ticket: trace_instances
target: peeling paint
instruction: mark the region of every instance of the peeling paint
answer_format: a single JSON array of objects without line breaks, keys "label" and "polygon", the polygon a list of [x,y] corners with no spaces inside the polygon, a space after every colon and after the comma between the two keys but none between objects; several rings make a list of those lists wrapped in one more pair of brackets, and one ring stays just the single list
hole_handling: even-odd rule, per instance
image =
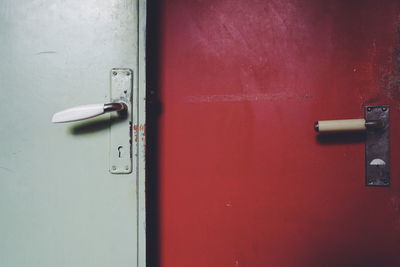
[{"label": "peeling paint", "polygon": [[139,141],[139,133],[141,133],[141,139],[145,144],[146,130],[146,126],[145,124],[135,125],[137,124],[133,125],[134,137],[135,142],[138,143]]}]

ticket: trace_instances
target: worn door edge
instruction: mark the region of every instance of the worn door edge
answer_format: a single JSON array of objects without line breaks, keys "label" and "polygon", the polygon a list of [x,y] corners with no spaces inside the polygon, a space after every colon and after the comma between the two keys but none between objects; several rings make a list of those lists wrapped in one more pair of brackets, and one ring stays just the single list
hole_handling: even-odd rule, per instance
[{"label": "worn door edge", "polygon": [[145,108],[146,86],[146,72],[145,74],[146,66],[145,58],[146,46],[146,12],[147,0],[138,0],[137,4],[138,6],[138,44],[138,49],[137,53],[138,57],[137,83],[138,93],[138,118],[137,125],[133,125],[134,136],[137,136],[138,153],[137,158],[137,179],[138,219],[137,228],[138,237],[137,266],[143,267],[146,266],[146,226],[145,183],[146,174],[145,171],[145,150],[146,134],[145,130],[146,126],[146,112]]}]

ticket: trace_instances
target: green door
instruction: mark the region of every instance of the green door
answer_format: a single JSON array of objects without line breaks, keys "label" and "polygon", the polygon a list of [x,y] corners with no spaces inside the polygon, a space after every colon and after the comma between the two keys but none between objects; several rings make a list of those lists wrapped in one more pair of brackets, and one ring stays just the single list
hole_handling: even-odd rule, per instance
[{"label": "green door", "polygon": [[[145,0],[113,0],[109,1],[89,0],[2,0],[0,6],[0,149],[0,267],[54,267],[71,266],[76,267],[145,266],[144,160],[144,94],[144,64]],[[60,124],[50,122],[54,113],[74,106],[110,102],[112,70],[116,68],[124,68],[132,71],[132,118],[122,118],[114,125],[109,114],[83,121]],[[125,124],[131,119],[132,142],[131,169],[128,173],[117,174],[110,170],[111,160],[116,157],[112,145],[125,137],[117,134],[111,135],[112,127]]]}]

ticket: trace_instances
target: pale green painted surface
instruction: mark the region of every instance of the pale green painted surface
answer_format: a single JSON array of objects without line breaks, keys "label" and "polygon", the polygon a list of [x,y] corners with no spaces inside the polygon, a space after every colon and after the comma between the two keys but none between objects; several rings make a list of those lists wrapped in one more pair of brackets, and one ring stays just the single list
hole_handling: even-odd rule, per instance
[{"label": "pale green painted surface", "polygon": [[138,70],[144,70],[144,23],[138,26],[138,21],[145,22],[145,15],[138,16],[138,10],[145,11],[145,1],[138,3],[134,0],[111,0],[107,1],[85,0],[1,0],[0,8],[0,128],[0,267],[63,267],[144,266],[145,259],[144,148],[144,136],[138,139],[138,156],[133,159],[137,170],[128,175],[114,175],[109,173],[109,129],[107,116],[85,122],[55,125],[50,122],[53,113],[76,105],[107,102],[109,98],[110,70],[116,67],[131,68],[134,72],[134,89],[137,94],[138,124],[145,124],[144,102],[145,88],[144,72]]}]

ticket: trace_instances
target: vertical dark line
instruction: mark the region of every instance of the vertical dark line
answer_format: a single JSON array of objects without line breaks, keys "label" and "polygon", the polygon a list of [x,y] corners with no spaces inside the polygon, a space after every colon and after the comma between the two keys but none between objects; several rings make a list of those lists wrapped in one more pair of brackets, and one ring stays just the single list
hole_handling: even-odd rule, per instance
[{"label": "vertical dark line", "polygon": [[162,0],[148,0],[147,5],[147,22],[146,45],[146,81],[147,85],[146,96],[146,109],[147,113],[146,118],[147,125],[146,130],[146,212],[147,216],[146,221],[146,258],[148,267],[156,267],[160,266],[160,214],[159,195],[160,191],[159,186],[159,120],[161,112],[161,106],[159,98],[160,88],[160,80],[161,72],[160,67],[161,45],[161,16]]}]

